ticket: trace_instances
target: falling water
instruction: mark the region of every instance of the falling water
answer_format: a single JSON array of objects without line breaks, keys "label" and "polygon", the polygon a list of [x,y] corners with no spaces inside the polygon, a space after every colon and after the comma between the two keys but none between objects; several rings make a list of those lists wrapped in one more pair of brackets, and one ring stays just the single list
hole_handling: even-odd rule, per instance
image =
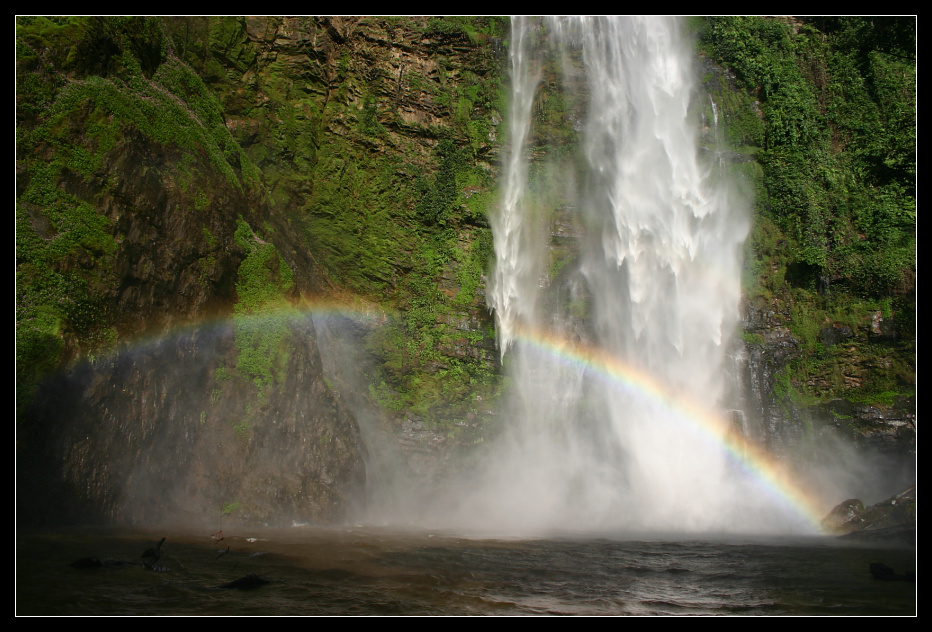
[{"label": "falling water", "polygon": [[[765,494],[723,449],[721,438],[730,431],[719,410],[723,394],[725,349],[737,326],[742,244],[749,228],[745,205],[731,193],[723,178],[700,160],[696,128],[689,109],[696,96],[692,76],[692,55],[674,18],[517,18],[512,21],[510,140],[501,209],[493,224],[497,260],[489,299],[496,316],[500,348],[514,386],[507,430],[468,505],[468,515],[511,528],[617,528],[677,531],[764,531],[790,528],[779,501]],[[542,156],[542,146],[533,144],[535,116],[559,88],[564,101],[582,96],[588,113],[573,158]],[[577,226],[576,254],[555,273],[551,247],[555,208]],[[547,67],[562,69],[562,79],[544,78]],[[529,179],[529,164],[545,176]]]}]

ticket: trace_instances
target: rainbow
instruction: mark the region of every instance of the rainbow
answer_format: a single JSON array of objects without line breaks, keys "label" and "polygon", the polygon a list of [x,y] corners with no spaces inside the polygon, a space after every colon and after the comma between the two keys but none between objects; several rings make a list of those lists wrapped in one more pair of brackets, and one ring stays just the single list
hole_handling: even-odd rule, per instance
[{"label": "rainbow", "polygon": [[817,532],[822,532],[821,521],[827,512],[826,503],[798,481],[785,466],[761,447],[729,429],[729,424],[719,415],[671,389],[646,371],[641,370],[603,350],[563,339],[543,330],[523,327],[515,333],[518,341],[563,363],[572,365],[596,375],[618,387],[649,399],[668,410],[678,419],[685,420],[691,427],[719,446],[730,459],[756,480],[774,496],[792,509]]},{"label": "rainbow", "polygon": [[[668,410],[678,419],[685,420],[691,427],[719,446],[729,458],[768,490],[772,494],[790,507],[817,532],[822,532],[821,519],[827,513],[826,503],[808,490],[784,466],[761,447],[728,429],[729,425],[716,413],[674,391],[650,374],[601,349],[561,338],[545,330],[522,327],[515,334],[516,340],[552,357],[558,362],[573,365],[605,380],[617,387],[649,399]],[[265,319],[317,316],[338,316],[384,324],[392,318],[392,314],[375,305],[357,300],[309,298],[304,297],[298,303],[258,313],[247,318],[260,322]],[[148,340],[138,339],[132,346],[112,350],[118,354],[143,345],[162,343],[169,337],[205,327],[231,327],[233,315],[185,324],[167,335],[163,333]]]},{"label": "rainbow", "polygon": [[296,302],[284,300],[278,305],[265,307],[252,313],[240,315],[233,313],[217,314],[184,321],[172,327],[154,329],[143,333],[132,339],[123,340],[104,352],[104,356],[125,353],[134,349],[158,345],[172,339],[199,330],[223,329],[231,327],[235,320],[241,317],[246,321],[252,323],[271,322],[285,320],[301,320],[310,316],[340,316],[355,320],[384,324],[395,316],[392,312],[376,305],[359,299],[349,299],[341,297],[325,298],[303,296]]}]

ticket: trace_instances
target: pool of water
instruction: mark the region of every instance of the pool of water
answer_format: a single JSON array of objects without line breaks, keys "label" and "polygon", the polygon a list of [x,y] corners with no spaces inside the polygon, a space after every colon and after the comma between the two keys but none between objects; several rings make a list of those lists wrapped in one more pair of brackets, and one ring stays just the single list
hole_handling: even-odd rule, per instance
[{"label": "pool of water", "polygon": [[[17,534],[16,611],[18,615],[683,615],[916,615],[915,582],[876,580],[869,571],[870,563],[883,563],[900,573],[915,572],[915,548],[857,544],[826,537],[774,539],[735,538],[671,539],[577,535],[539,539],[480,539],[447,534],[354,527],[338,529],[227,529],[221,541],[206,533],[182,529],[74,529]],[[143,566],[141,553],[166,537],[154,569]],[[100,559],[101,566],[77,569],[71,563],[84,558]],[[246,577],[243,587],[222,587]]]}]

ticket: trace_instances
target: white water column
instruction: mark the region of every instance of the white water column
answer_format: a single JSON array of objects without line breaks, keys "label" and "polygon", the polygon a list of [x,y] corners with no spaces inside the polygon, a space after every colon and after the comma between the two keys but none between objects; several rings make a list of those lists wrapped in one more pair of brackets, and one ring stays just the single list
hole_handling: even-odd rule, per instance
[{"label": "white water column", "polygon": [[[682,37],[678,20],[664,17],[576,17],[512,20],[510,126],[501,208],[493,223],[497,263],[488,294],[497,319],[500,348],[513,380],[507,434],[496,447],[465,512],[510,529],[593,528],[660,531],[785,531],[784,509],[723,448],[721,436],[727,425],[718,411],[726,380],[724,362],[727,344],[737,325],[742,245],[749,228],[747,205],[732,194],[724,179],[701,160],[690,106],[698,97],[692,77],[693,54]],[[549,243],[542,223],[550,216],[529,193],[527,155],[542,61],[548,57],[581,62],[586,79],[587,114],[575,170],[582,172],[573,201],[585,230],[579,247],[577,281],[589,289],[585,342],[567,335],[581,326],[542,297],[547,291],[540,282]]]}]

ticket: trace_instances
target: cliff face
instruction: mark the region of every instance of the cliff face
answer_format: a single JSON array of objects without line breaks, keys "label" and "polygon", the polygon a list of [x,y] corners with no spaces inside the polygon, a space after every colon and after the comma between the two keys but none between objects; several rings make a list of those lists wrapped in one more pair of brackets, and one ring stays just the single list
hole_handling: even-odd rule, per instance
[{"label": "cliff face", "polygon": [[[271,207],[253,166],[231,138],[218,105],[197,76],[171,56],[146,73],[130,53],[134,25],[90,21],[78,46],[92,35],[125,48],[121,64],[105,77],[55,66],[47,57],[22,55],[21,72],[42,72],[61,88],[36,121],[21,121],[17,217],[18,293],[18,405],[19,513],[23,520],[213,521],[223,516],[253,522],[326,522],[341,519],[365,484],[362,450],[353,418],[324,383],[313,327],[294,306],[299,295],[321,290],[324,275],[298,245],[302,239]],[[52,34],[67,39],[67,23]],[[25,105],[32,94],[19,92]]]},{"label": "cliff face", "polygon": [[[824,486],[822,492],[855,495],[873,502],[894,490],[902,490],[914,484],[916,476],[916,402],[913,396],[899,395],[874,403],[836,397],[824,402],[800,397],[793,389],[801,386],[792,382],[791,363],[818,360],[807,351],[804,339],[793,332],[779,302],[767,310],[743,301],[742,339],[734,355],[736,381],[733,400],[740,413],[743,432],[778,458],[794,465],[802,475]],[[868,322],[855,331],[846,331],[844,339],[832,344],[846,344],[847,365],[840,377],[826,371],[811,371],[803,388],[831,388],[831,381],[853,375],[862,377],[870,374],[870,368],[857,353],[858,346],[881,345]],[[841,328],[827,324],[824,329],[827,340]],[[884,346],[889,355],[896,351],[889,339]],[[849,389],[856,384],[848,378]]]},{"label": "cliff face", "polygon": [[[453,364],[462,376],[482,373],[489,389],[494,368],[494,338],[480,288],[490,242],[483,214],[492,188],[495,127],[487,123],[498,85],[496,56],[488,36],[442,20],[365,20],[330,18],[22,19],[18,39],[18,314],[17,347],[20,514],[26,520],[208,521],[217,519],[283,523],[339,521],[362,499],[364,449],[352,416],[324,378],[308,309],[321,301],[332,304],[351,292],[403,315],[358,342],[373,350],[366,364],[383,386],[376,396],[396,409],[420,400],[439,404],[439,385]],[[425,381],[431,383],[426,395],[409,385]],[[465,385],[458,399],[471,401]]]},{"label": "cliff face", "polygon": [[238,356],[232,325],[201,326],[91,363],[82,363],[42,384],[20,430],[19,516],[23,522],[91,522],[200,524],[211,527],[237,521],[255,524],[329,523],[345,520],[364,498],[365,470],[355,420],[324,382],[313,327],[302,319],[289,324],[284,344],[290,349],[283,380],[261,393],[234,374]]},{"label": "cliff face", "polygon": [[873,501],[908,486],[915,478],[916,432],[915,371],[915,23],[912,19],[749,17],[695,19],[694,23],[705,62],[699,76],[709,104],[703,120],[725,142],[737,181],[747,187],[754,204],[754,226],[745,248],[741,345],[736,351],[736,406],[745,412],[744,424],[750,434],[781,458],[847,472]]},{"label": "cliff face", "polygon": [[353,343],[364,350],[358,368],[367,380],[369,398],[392,434],[406,446],[404,423],[434,424],[426,439],[409,446],[412,459],[422,450],[473,442],[478,417],[488,416],[485,401],[496,395],[498,370],[493,321],[485,303],[484,280],[492,252],[487,216],[494,203],[501,117],[502,21],[494,19],[384,18],[251,18],[223,20],[221,24],[187,19],[168,23],[173,33],[185,32],[204,45],[188,47],[184,60],[202,73],[223,104],[228,128],[245,153],[262,172],[274,216],[301,238],[291,250],[315,261],[331,285],[310,301],[350,295],[356,303],[342,308],[381,313],[382,326],[366,328]]},{"label": "cliff face", "polygon": [[[361,497],[366,449],[348,406],[377,410],[378,437],[393,437],[418,475],[426,476],[457,447],[472,444],[496,429],[495,401],[501,381],[492,319],[485,303],[485,277],[493,250],[487,215],[495,207],[497,166],[505,135],[502,81],[509,26],[500,18],[20,18],[17,33],[17,391],[20,516],[45,519],[317,521],[339,520]],[[708,139],[721,116],[727,148],[718,147],[756,198],[755,231],[748,243],[745,315],[735,400],[749,418],[748,432],[782,455],[824,433],[909,463],[915,454],[914,225],[908,139],[909,71],[896,56],[900,34],[881,25],[856,26],[873,38],[848,41],[841,25],[723,17],[695,27],[705,54],[700,81],[712,108],[704,117]],[[322,373],[311,313],[324,308],[371,317],[352,327],[353,359],[366,385],[348,399],[348,382]],[[532,156],[556,148],[569,157],[586,99],[583,85],[563,91],[541,91],[536,105]],[[556,288],[573,269],[573,241],[577,236],[553,170],[538,161],[530,165],[536,194],[553,208],[549,274]],[[890,137],[880,145],[862,131],[874,125]]]}]

